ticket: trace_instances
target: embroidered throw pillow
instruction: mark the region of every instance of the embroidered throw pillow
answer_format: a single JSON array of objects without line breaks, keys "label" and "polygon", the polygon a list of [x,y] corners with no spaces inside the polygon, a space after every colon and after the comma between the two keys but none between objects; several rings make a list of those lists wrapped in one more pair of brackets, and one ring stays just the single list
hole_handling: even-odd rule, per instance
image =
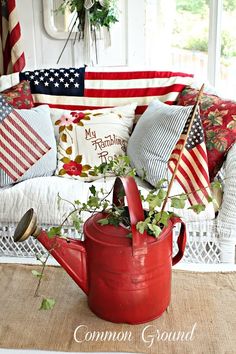
[{"label": "embroidered throw pillow", "polygon": [[[205,138],[208,158],[208,163],[210,179],[212,181],[220,169],[227,153],[232,144],[236,141],[236,102],[229,100],[225,100],[215,95],[204,93],[201,98],[200,113],[205,134]],[[199,91],[193,88],[187,87],[182,91],[178,97],[177,104],[184,106],[193,105],[196,101]]]},{"label": "embroidered throw pillow", "polygon": [[163,103],[158,100],[154,100],[149,105],[147,109],[138,121],[136,126],[129,140],[127,151],[129,157],[130,157],[132,166],[135,168],[139,176],[143,177],[151,184],[155,186],[158,181],[163,178],[167,178],[167,163],[169,160],[172,152],[184,128],[186,122],[192,110],[192,106],[185,107],[175,106],[171,106]]},{"label": "embroidered throw pillow", "polygon": [[131,104],[126,106],[88,111],[66,111],[60,110],[61,117],[55,123],[59,128],[60,134],[58,148],[58,165],[57,174],[65,177],[81,179],[84,181],[90,181],[97,178],[94,174],[94,166],[97,166],[104,162],[108,162],[116,156],[125,154],[128,141],[132,129],[136,104]]},{"label": "embroidered throw pillow", "polygon": [[28,81],[24,80],[18,84],[2,92],[3,96],[7,102],[9,104],[18,109],[29,109],[33,107],[34,107],[33,97],[32,97],[30,88],[30,84]]},{"label": "embroidered throw pillow", "polygon": [[50,112],[49,107],[44,105],[30,110],[26,109],[20,110],[14,110],[0,94],[0,182],[0,187],[4,187],[14,183],[22,181],[29,178],[52,175],[56,168],[57,161],[56,144],[53,128],[50,117]]}]

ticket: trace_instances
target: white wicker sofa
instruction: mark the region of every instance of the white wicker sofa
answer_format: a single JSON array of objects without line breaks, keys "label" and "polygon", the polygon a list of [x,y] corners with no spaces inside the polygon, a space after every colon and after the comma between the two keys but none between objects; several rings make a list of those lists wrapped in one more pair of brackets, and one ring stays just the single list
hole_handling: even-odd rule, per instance
[{"label": "white wicker sofa", "polygon": [[[36,252],[44,253],[42,247],[33,240],[20,244],[15,244],[12,238],[16,226],[22,215],[31,207],[35,209],[38,215],[39,223],[45,228],[55,225],[60,223],[65,212],[69,210],[66,204],[59,211],[57,208],[57,193],[63,190],[63,198],[70,200],[80,199],[85,200],[87,199],[90,183],[85,183],[55,176],[48,176],[34,178],[0,190],[0,258],[7,260],[19,258],[33,257]],[[223,200],[217,215],[214,213],[213,206],[198,216],[188,210],[177,212],[186,222],[188,233],[188,240],[187,249],[182,262],[201,263],[226,263],[235,264],[236,230],[236,144],[234,144],[228,152],[222,171],[224,177]],[[3,80],[0,79],[0,92],[19,82],[19,76],[15,74]],[[111,178],[105,182],[102,180],[98,180],[92,183],[98,186],[102,186],[109,189],[115,179]],[[65,229],[66,234],[73,234],[73,230],[69,224]],[[142,189],[148,187],[139,180]],[[190,77],[185,85],[191,84]],[[175,230],[176,237],[179,230]],[[145,100],[145,105],[149,102]],[[127,103],[124,99],[124,104]]]}]

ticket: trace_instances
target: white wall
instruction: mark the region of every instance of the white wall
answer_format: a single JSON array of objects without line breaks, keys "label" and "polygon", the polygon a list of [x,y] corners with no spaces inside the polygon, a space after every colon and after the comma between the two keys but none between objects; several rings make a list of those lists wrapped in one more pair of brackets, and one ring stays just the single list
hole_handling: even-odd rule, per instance
[{"label": "white wall", "polygon": [[[77,41],[74,46],[72,41],[68,44],[58,66],[56,63],[65,41],[52,38],[45,30],[43,20],[43,9],[42,0],[16,0],[26,57],[26,65],[25,70],[31,69],[51,67],[61,67],[80,66],[84,65],[83,52],[83,43]],[[144,66],[147,60],[145,34],[146,29],[145,24],[145,10],[146,0],[120,0],[122,13],[120,15],[120,20],[118,24],[115,24],[112,30],[112,46],[109,48],[104,48],[103,42],[99,40],[99,58],[98,65],[121,66]]]}]

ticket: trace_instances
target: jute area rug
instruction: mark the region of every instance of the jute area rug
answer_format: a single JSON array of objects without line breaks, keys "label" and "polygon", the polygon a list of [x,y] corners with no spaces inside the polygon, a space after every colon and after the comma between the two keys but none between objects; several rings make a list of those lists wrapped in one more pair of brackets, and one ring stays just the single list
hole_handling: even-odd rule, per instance
[{"label": "jute area rug", "polygon": [[[39,310],[42,298],[34,298],[34,291],[38,280],[30,272],[35,269],[40,271],[40,267],[33,266],[1,264],[0,269],[0,348],[34,349],[82,352],[125,352],[162,354],[167,353],[195,354],[200,353],[232,354],[236,352],[236,272],[230,273],[196,273],[174,270],[172,280],[172,301],[168,311],[163,314],[160,318],[146,324],[138,325],[116,324],[105,321],[97,317],[88,308],[85,295],[60,267],[48,267],[40,291],[43,296],[56,298],[56,304],[53,310]],[[112,337],[104,339],[101,335],[106,331],[112,332]]]}]

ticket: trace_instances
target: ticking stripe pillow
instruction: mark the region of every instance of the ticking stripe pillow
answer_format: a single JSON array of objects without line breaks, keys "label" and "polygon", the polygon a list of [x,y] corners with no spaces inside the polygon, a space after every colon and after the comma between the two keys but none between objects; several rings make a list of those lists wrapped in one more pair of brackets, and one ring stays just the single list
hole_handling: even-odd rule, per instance
[{"label": "ticking stripe pillow", "polygon": [[132,166],[136,168],[138,175],[145,178],[149,183],[155,186],[158,181],[163,178],[167,178],[167,163],[174,148],[184,128],[186,122],[192,110],[192,106],[183,107],[179,106],[171,106],[163,103],[158,100],[154,100],[149,105],[147,109],[140,118],[129,140],[128,144],[127,153],[130,158]]}]

